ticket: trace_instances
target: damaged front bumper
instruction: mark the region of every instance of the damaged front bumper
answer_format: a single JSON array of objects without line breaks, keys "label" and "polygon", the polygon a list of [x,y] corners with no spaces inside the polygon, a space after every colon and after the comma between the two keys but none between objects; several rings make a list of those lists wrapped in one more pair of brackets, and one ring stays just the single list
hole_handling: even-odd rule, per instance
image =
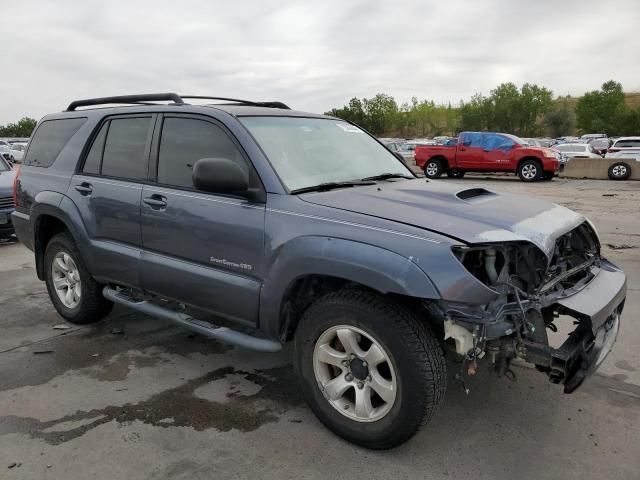
[{"label": "damaged front bumper", "polygon": [[626,295],[626,276],[622,271],[606,260],[601,260],[598,274],[580,291],[556,301],[552,308],[562,314],[566,314],[576,319],[577,326],[564,343],[557,349],[536,341],[524,340],[524,360],[534,364],[540,369],[547,372],[552,383],[563,383],[565,393],[571,393],[590,375],[597,370],[613,347],[620,327],[620,319]]},{"label": "damaged front bumper", "polygon": [[[500,376],[507,376],[512,359],[518,358],[535,365],[537,369],[547,374],[551,382],[564,385],[564,393],[571,393],[600,366],[614,345],[620,326],[620,319],[626,296],[626,275],[606,259],[601,259],[598,264],[591,267],[592,279],[578,289],[565,290],[563,296],[549,295],[535,299],[503,305],[496,311],[489,311],[478,306],[442,302],[439,307],[445,319],[445,337],[455,338],[458,353],[463,353],[475,366],[475,360],[488,354],[494,371]],[[546,329],[556,330],[554,320],[561,315],[572,317],[576,326],[559,348],[550,347]]]}]

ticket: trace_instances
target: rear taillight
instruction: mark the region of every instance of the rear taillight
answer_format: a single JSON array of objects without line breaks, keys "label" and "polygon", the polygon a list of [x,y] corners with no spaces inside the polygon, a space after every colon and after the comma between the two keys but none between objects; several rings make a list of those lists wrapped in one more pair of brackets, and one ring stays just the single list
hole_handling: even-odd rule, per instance
[{"label": "rear taillight", "polygon": [[13,199],[15,207],[18,207],[18,185],[19,177],[21,172],[21,168],[19,164],[16,169],[16,173],[13,182]]}]

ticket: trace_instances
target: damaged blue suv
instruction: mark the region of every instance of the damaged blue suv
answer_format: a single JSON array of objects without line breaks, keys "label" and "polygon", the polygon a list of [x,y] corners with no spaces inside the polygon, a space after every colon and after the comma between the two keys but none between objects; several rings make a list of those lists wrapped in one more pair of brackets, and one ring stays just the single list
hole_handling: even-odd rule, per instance
[{"label": "damaged blue suv", "polygon": [[[599,236],[588,218],[565,208],[539,200],[419,178],[377,140],[355,125],[336,118],[296,111],[279,102],[254,102],[224,98],[150,94],[74,101],[64,112],[45,116],[36,128],[15,183],[16,209],[11,218],[19,239],[34,251],[38,277],[45,282],[52,302],[59,314],[70,322],[85,324],[105,318],[115,302],[216,339],[265,352],[278,351],[287,341],[295,342],[295,365],[304,397],[321,421],[340,436],[368,448],[391,448],[409,439],[443,401],[446,379],[445,351],[460,357],[463,375],[474,375],[479,362],[487,363],[497,376],[513,376],[509,365],[516,358],[530,363],[570,394],[602,363],[615,341],[626,294],[626,276],[601,255]],[[560,322],[576,325],[559,348],[551,347],[546,334]]]}]

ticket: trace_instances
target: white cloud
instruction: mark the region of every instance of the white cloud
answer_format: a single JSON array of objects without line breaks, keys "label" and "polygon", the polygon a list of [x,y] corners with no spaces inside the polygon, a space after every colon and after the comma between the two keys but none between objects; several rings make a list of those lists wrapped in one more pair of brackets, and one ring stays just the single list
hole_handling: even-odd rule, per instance
[{"label": "white cloud", "polygon": [[596,0],[546,1],[529,2],[504,0],[429,2],[333,1],[262,1],[258,0],[216,1],[112,1],[68,0],[64,2],[21,2],[19,8],[3,10],[3,74],[0,78],[0,124],[63,109],[73,99],[96,96],[163,91],[226,96],[264,100],[281,100],[299,109],[320,112],[345,103],[353,96],[370,96],[383,91],[403,102],[413,96],[455,103],[479,91],[486,92],[503,81],[534,82],[552,89],[557,94],[580,94],[611,78],[621,81],[627,90],[639,89],[637,54],[637,20],[640,16],[640,3],[633,0],[614,2],[616,8],[605,8]]}]

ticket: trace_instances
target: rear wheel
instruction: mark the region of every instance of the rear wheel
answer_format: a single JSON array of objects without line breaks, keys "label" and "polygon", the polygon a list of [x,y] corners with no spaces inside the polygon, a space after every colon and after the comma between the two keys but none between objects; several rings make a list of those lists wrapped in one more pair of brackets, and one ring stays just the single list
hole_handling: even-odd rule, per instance
[{"label": "rear wheel", "polygon": [[623,162],[616,162],[609,167],[608,172],[609,179],[616,180],[624,180],[628,179],[631,173],[631,170],[629,165]]},{"label": "rear wheel", "polygon": [[518,168],[517,174],[522,181],[528,182],[532,182],[536,181],[540,179],[543,173],[542,167],[538,161],[533,159],[529,159],[523,161]]},{"label": "rear wheel", "polygon": [[95,322],[101,319],[111,311],[113,304],[102,296],[102,285],[95,281],[89,273],[71,236],[67,233],[62,233],[53,237],[47,245],[44,258],[45,278],[47,289],[51,300],[58,313],[69,322],[79,324],[85,324]]},{"label": "rear wheel", "polygon": [[426,177],[434,179],[441,177],[443,170],[443,166],[441,160],[437,159],[431,159],[427,161],[424,167],[424,172]]},{"label": "rear wheel", "polygon": [[312,410],[323,423],[336,434],[352,442],[368,448],[381,449],[391,448],[403,443],[413,436],[421,425],[425,424],[442,401],[446,382],[446,367],[440,345],[425,323],[404,307],[374,293],[355,289],[347,289],[327,295],[318,300],[305,312],[296,332],[295,343],[296,369],[303,393]]}]

